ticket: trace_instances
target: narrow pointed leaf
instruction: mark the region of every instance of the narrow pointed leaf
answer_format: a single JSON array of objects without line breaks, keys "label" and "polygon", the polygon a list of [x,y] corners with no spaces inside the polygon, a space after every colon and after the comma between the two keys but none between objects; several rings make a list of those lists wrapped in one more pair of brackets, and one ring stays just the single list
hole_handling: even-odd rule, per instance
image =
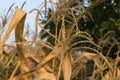
[{"label": "narrow pointed leaf", "polygon": [[25,60],[25,58],[23,54],[23,39],[25,38],[23,38],[24,24],[26,18],[26,14],[22,15],[20,14],[26,13],[21,10],[19,11],[22,11],[17,14],[21,15],[22,18],[21,19],[17,25],[17,27],[15,29],[15,37],[17,48],[18,55],[20,59],[21,60]]},{"label": "narrow pointed leaf", "polygon": [[70,80],[71,76],[72,68],[71,62],[71,58],[69,54],[66,54],[64,59],[63,68],[64,80]]}]

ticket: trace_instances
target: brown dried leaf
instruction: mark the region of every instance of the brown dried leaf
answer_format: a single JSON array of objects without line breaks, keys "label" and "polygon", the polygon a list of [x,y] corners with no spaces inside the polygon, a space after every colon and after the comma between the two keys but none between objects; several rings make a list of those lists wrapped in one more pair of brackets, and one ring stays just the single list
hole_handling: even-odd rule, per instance
[{"label": "brown dried leaf", "polygon": [[64,59],[63,68],[64,80],[70,80],[71,76],[72,69],[71,58],[70,54],[66,54]]},{"label": "brown dried leaf", "polygon": [[38,19],[39,21],[39,14],[40,16],[39,12],[36,16],[35,22],[36,30],[36,36],[38,31],[39,22]]},{"label": "brown dried leaf", "polygon": [[[16,26],[17,26],[15,30],[15,37],[17,48],[18,55],[20,60],[25,60],[25,58],[23,54],[23,39],[24,41],[23,34],[24,28],[24,24],[26,17],[26,13],[25,12],[19,9],[17,9],[21,11],[20,12],[16,14],[20,15],[22,16],[20,17],[23,17],[21,19]],[[23,15],[20,14],[24,14],[25,15]]]},{"label": "brown dried leaf", "polygon": [[12,19],[10,24],[1,42],[0,43],[0,54],[2,54],[3,50],[3,46],[8,38],[13,29],[16,27],[21,20],[25,14],[26,13],[18,8],[16,8],[15,12]]},{"label": "brown dried leaf", "polygon": [[39,75],[40,79],[38,80],[56,80],[56,78],[54,74],[48,72],[43,68],[41,68],[40,71],[40,77]]},{"label": "brown dried leaf", "polygon": [[80,62],[85,63],[87,62],[87,60],[95,58],[97,55],[98,54],[87,52],[82,52],[82,53],[79,58],[74,61],[76,63]]},{"label": "brown dried leaf", "polygon": [[[23,39],[24,41],[23,34],[24,28],[24,24],[26,17],[26,13],[20,9],[18,8],[15,9],[19,11],[19,12],[15,14],[22,16],[21,17],[21,18],[18,23],[15,24],[17,24],[15,30],[15,37],[17,49],[18,56],[20,60],[21,64],[20,63],[21,72],[24,72],[22,73],[29,71],[29,69],[26,65],[27,62],[24,55],[23,48]],[[13,21],[18,21],[16,20],[15,20]]]},{"label": "brown dried leaf", "polygon": [[108,79],[111,80],[109,79],[113,80],[117,80],[115,79],[110,79],[112,78],[120,76],[120,71],[117,67],[116,71],[112,72],[114,71],[109,71],[105,74],[104,78],[107,79]]},{"label": "brown dried leaf", "polygon": [[61,45],[58,45],[60,44],[56,45],[53,51],[46,56],[40,64],[38,64],[37,68],[39,68],[39,67],[44,65],[44,64],[48,62],[56,56],[61,52],[63,48],[59,46]]}]

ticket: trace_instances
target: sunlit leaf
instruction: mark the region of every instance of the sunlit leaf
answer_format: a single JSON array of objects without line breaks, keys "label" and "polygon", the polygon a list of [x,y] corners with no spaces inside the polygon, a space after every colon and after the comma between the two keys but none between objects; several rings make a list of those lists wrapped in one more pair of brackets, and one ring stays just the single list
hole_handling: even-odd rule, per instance
[{"label": "sunlit leaf", "polygon": [[64,80],[70,80],[72,71],[72,67],[70,54],[66,54],[64,59],[63,68]]},{"label": "sunlit leaf", "polygon": [[17,7],[13,16],[10,24],[1,42],[0,43],[0,54],[2,54],[3,48],[3,46],[8,38],[10,34],[13,30],[19,23],[25,14],[26,13],[18,8]]}]

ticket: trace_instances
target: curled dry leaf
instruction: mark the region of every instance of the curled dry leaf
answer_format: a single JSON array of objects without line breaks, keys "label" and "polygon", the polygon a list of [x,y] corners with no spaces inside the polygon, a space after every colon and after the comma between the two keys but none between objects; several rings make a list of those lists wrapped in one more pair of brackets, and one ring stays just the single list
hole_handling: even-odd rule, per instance
[{"label": "curled dry leaf", "polygon": [[74,61],[74,63],[83,62],[81,63],[86,63],[88,61],[86,60],[92,59],[98,56],[96,55],[98,54],[87,52],[82,52],[82,53],[79,58]]},{"label": "curled dry leaf", "polygon": [[[25,72],[29,71],[28,67],[26,66],[27,62],[24,55],[23,48],[23,39],[24,41],[23,34],[24,28],[24,24],[26,17],[26,13],[20,9],[18,8],[16,8],[16,10],[17,12],[13,14],[17,16],[14,16],[18,18],[17,19],[19,20],[19,22],[15,22],[18,21],[16,19],[14,20],[13,18],[13,22],[17,23],[16,24],[15,33],[15,37],[17,49],[18,56],[21,62],[20,66],[22,71],[23,68],[23,71],[22,72],[26,71]],[[19,15],[20,17],[21,19],[18,19],[19,17],[17,17]],[[22,16],[22,14],[23,14],[23,15]],[[23,65],[24,65],[24,66],[23,67]]]},{"label": "curled dry leaf", "polygon": [[3,46],[8,38],[13,29],[16,27],[26,13],[18,8],[17,7],[13,16],[10,24],[1,42],[0,43],[0,54],[2,54],[3,50]]}]

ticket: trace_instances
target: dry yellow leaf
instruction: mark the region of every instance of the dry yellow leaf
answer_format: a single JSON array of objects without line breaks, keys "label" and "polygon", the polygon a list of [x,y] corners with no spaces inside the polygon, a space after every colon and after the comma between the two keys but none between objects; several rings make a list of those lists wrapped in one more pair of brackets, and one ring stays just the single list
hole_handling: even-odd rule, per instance
[{"label": "dry yellow leaf", "polygon": [[[116,80],[114,79],[110,79],[112,78],[120,76],[120,71],[117,67],[116,71],[112,72],[114,71],[109,71],[105,74],[104,78],[107,79]],[[117,78],[117,80],[118,80],[118,79]]]},{"label": "dry yellow leaf", "polygon": [[61,48],[59,44],[55,46],[54,50],[45,57],[43,61],[39,64],[38,64],[37,68],[39,68],[39,67],[44,65],[44,64],[48,62],[56,56],[61,52],[63,48],[62,47]]},{"label": "dry yellow leaf", "polygon": [[40,74],[39,78],[41,79],[38,80],[56,80],[56,78],[54,74],[48,72],[43,68],[40,69]]},{"label": "dry yellow leaf", "polygon": [[[17,13],[19,16],[20,14],[22,18],[21,19],[16,26],[15,31],[15,37],[17,49],[19,59],[22,61],[25,61],[25,58],[23,54],[23,39],[24,41],[23,35],[24,27],[24,23],[26,18],[26,13],[19,9],[20,11],[21,12]],[[24,15],[21,15],[21,14],[25,13]]]},{"label": "dry yellow leaf", "polygon": [[26,13],[20,9],[18,8],[17,7],[13,16],[10,24],[1,42],[0,43],[0,54],[2,54],[3,50],[3,46],[8,38],[13,29],[16,27]]},{"label": "dry yellow leaf", "polygon": [[65,56],[63,66],[63,68],[64,80],[70,80],[71,76],[72,69],[71,58],[70,54],[67,53]]},{"label": "dry yellow leaf", "polygon": [[39,14],[40,16],[39,12],[36,16],[35,22],[36,30],[36,38],[37,36],[38,29],[39,23]]},{"label": "dry yellow leaf", "polygon": [[82,52],[82,53],[79,58],[74,61],[74,63],[80,63],[78,62],[86,63],[88,61],[86,60],[92,59],[98,56],[96,55],[98,54],[87,52]]}]

